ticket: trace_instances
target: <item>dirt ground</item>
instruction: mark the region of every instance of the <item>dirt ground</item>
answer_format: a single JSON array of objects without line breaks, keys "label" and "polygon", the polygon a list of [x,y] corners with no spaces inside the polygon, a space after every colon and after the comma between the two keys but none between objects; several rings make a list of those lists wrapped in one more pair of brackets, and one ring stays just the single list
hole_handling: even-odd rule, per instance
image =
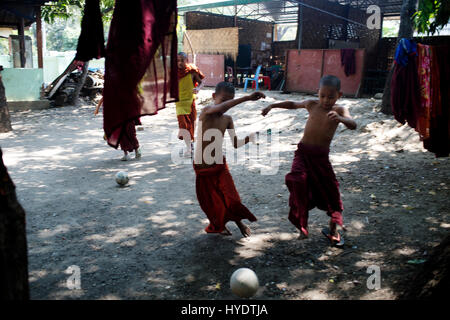
[{"label": "dirt ground", "polygon": [[[198,204],[195,193],[195,175],[190,163],[173,163],[170,153],[182,143],[174,140],[177,124],[174,107],[170,106],[155,116],[142,118],[144,131],[137,131],[143,154],[142,159],[120,162],[121,152],[107,146],[102,138],[102,117],[93,115],[94,105],[11,113],[14,132],[0,135],[5,163],[16,186],[19,200],[27,212],[27,230],[31,299],[235,299],[229,288],[229,277],[238,267],[249,267],[257,273],[261,287],[253,299],[395,299],[419,265],[410,263],[427,257],[429,251],[445,237],[450,229],[450,162],[448,158],[437,159],[424,148],[413,130],[378,112],[379,99],[341,99],[341,104],[347,105],[359,126],[356,132],[339,127],[331,147],[331,159],[341,185],[344,213],[346,248],[330,248],[320,231],[328,222],[327,214],[314,208],[310,214],[310,239],[297,240],[298,231],[288,220],[288,192],[284,182],[285,174],[289,172],[296,146],[301,137],[307,115],[305,110],[274,110],[264,119],[259,110],[270,103],[284,99],[301,100],[308,96],[270,92],[267,99],[242,105],[230,111],[240,135],[270,128],[274,137],[279,133],[279,141],[272,146],[279,154],[279,166],[275,175],[263,175],[260,170],[268,164],[261,161],[230,164],[230,170],[243,202],[259,219],[251,225],[253,236],[243,240],[236,226],[230,224],[232,237],[205,234],[207,219]],[[81,289],[68,290],[66,282],[70,275],[65,271],[72,265],[80,266],[81,274]],[[367,288],[368,266],[380,266],[382,287],[377,290]],[[115,172],[126,170],[130,177],[129,185],[120,189],[114,180]],[[212,91],[204,90],[199,98],[205,104]]]}]

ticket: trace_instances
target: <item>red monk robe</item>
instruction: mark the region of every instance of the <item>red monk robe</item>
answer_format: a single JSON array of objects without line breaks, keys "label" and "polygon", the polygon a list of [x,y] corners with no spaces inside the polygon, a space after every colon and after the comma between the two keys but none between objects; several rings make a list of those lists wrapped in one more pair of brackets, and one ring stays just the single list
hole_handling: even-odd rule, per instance
[{"label": "red monk robe", "polygon": [[342,216],[343,206],[342,202],[340,198],[339,185],[329,159],[329,148],[307,145],[299,143],[294,159],[291,172],[286,175],[285,182],[290,192],[289,205],[290,206],[289,219],[293,224],[307,236],[308,232],[307,228],[308,224],[308,211],[316,207],[327,212],[333,222],[341,226],[343,225],[343,220]]},{"label": "red monk robe", "polygon": [[[184,69],[178,68],[179,94],[179,100],[176,104],[176,110],[179,128],[188,130],[192,141],[194,140],[195,124],[196,119],[197,115],[195,103],[195,94],[191,91],[199,84],[192,79],[192,74],[197,73],[201,80],[205,77],[203,73],[193,64],[186,64]],[[183,137],[179,135],[179,139],[183,139]],[[187,78],[185,77],[190,76]]]},{"label": "red monk robe", "polygon": [[194,169],[196,174],[196,190],[197,196],[200,206],[207,216],[210,222],[209,226],[204,230],[208,233],[220,233],[225,230],[225,226],[227,222],[232,221],[238,222],[243,219],[247,219],[252,222],[257,220],[255,216],[242,204],[225,160],[225,158],[223,164],[216,164],[212,167],[202,168],[194,165]]},{"label": "red monk robe", "polygon": [[124,142],[120,141],[130,132],[134,120],[145,115],[154,115],[168,103],[178,99],[177,65],[177,39],[176,35],[177,15],[177,4],[175,0],[154,0],[150,1],[142,0],[132,1],[116,0],[106,48],[105,68],[103,124],[108,144],[115,148]]}]

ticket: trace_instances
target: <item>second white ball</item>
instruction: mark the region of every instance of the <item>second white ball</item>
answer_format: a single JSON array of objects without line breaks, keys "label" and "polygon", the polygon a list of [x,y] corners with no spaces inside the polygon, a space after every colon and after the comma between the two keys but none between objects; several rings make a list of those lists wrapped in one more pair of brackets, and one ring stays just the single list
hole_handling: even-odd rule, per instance
[{"label": "second white ball", "polygon": [[254,295],[257,291],[259,287],[259,283],[258,278],[254,271],[248,268],[238,268],[232,275],[230,281],[230,287],[233,293],[240,297],[244,298],[248,298]]}]

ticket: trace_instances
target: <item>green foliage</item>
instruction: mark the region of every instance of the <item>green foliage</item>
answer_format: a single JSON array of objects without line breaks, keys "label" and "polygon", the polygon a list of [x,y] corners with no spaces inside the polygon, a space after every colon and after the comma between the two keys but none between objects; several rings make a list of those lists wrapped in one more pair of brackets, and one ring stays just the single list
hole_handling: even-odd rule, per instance
[{"label": "green foliage", "polygon": [[440,30],[449,22],[450,16],[450,0],[439,1],[441,0],[419,0],[418,10],[413,16],[413,21],[415,29],[420,33],[425,33],[429,35],[434,34]]},{"label": "green foliage", "polygon": [[42,19],[46,22],[50,24],[54,23],[56,18],[67,19],[71,17],[74,13],[74,12],[82,10],[84,6],[84,0],[60,0],[60,1],[43,6],[41,10]]},{"label": "green foliage", "polygon": [[[85,2],[84,0],[62,0],[42,7],[42,18],[46,23],[47,49],[53,51],[69,51],[76,50],[79,35],[81,31],[81,23]],[[105,39],[107,36],[115,2],[115,0],[100,0],[100,9],[102,13],[102,17],[104,24]]]},{"label": "green foliage", "polygon": [[81,31],[81,14],[77,13],[72,15],[67,19],[55,17],[52,24],[46,24],[46,28],[47,50],[54,51],[71,51],[76,50],[79,35]]},{"label": "green foliage", "polygon": [[382,33],[382,37],[397,37],[399,29],[400,21],[401,20],[385,20],[384,22],[383,20]]},{"label": "green foliage", "polygon": [[[42,17],[44,21],[50,24],[54,22],[56,18],[65,19],[69,19],[73,14],[82,12],[84,8],[85,0],[60,0],[60,1],[46,5],[42,7]],[[100,8],[103,15],[102,17],[104,21],[110,21],[112,16],[115,0],[100,0]]]}]

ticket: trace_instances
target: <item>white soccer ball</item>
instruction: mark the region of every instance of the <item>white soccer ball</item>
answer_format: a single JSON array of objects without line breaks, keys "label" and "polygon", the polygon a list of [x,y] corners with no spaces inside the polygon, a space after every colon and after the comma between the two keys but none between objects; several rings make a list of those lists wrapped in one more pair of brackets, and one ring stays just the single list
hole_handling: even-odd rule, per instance
[{"label": "white soccer ball", "polygon": [[121,171],[116,174],[115,179],[118,184],[122,186],[127,184],[129,180],[128,174],[126,172],[122,171]]},{"label": "white soccer ball", "polygon": [[230,287],[233,293],[242,298],[248,298],[254,295],[257,291],[259,287],[259,283],[258,278],[254,271],[248,268],[240,268],[233,273],[230,280]]}]

